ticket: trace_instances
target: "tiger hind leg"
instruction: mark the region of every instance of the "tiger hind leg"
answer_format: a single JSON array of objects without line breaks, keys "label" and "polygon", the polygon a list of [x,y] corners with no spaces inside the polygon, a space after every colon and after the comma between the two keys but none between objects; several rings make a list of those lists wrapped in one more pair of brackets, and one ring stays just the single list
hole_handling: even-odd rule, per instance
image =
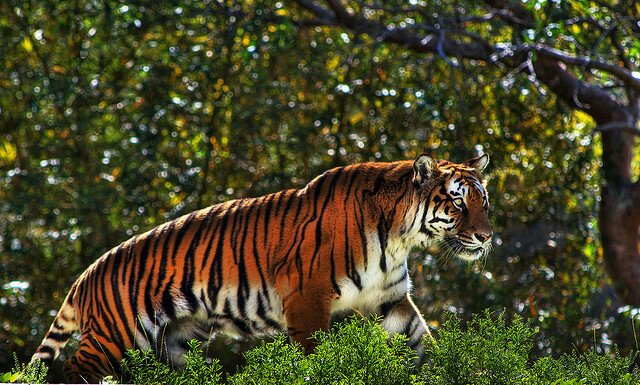
[{"label": "tiger hind leg", "polygon": [[325,330],[329,327],[330,315],[329,301],[325,300],[321,300],[322,296],[314,293],[307,293],[295,292],[288,297],[284,302],[284,313],[288,331],[290,338],[300,344],[304,349],[307,354],[312,352],[315,347],[315,343],[310,338],[313,333],[318,330]]},{"label": "tiger hind leg", "polygon": [[94,338],[92,338],[89,331],[85,331],[81,338],[81,346],[70,358],[66,360],[63,366],[64,377],[68,383],[98,383],[106,376],[118,373],[118,369],[120,364],[121,355],[113,352],[109,352]]},{"label": "tiger hind leg", "polygon": [[159,337],[156,350],[162,361],[166,362],[173,366],[184,366],[185,362],[185,354],[189,349],[188,342],[192,340],[197,340],[201,342],[208,343],[211,339],[219,330],[219,325],[215,322],[209,322],[194,318],[187,318],[176,320],[166,325],[165,329]]}]

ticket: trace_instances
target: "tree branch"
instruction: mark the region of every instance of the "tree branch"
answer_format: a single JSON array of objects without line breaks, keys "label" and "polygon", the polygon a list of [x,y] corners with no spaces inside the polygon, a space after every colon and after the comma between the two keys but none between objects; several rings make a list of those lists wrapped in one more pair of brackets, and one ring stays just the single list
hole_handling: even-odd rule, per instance
[{"label": "tree branch", "polygon": [[[431,33],[424,36],[413,33],[410,29],[386,26],[382,24],[352,13],[338,0],[325,0],[331,10],[322,7],[311,0],[296,0],[299,5],[315,14],[322,21],[345,27],[359,33],[365,33],[373,36],[380,41],[386,41],[401,44],[417,52],[429,52],[437,54],[444,58],[451,57],[489,61],[499,60],[523,52],[534,52],[543,57],[557,60],[569,65],[580,66],[585,69],[596,69],[609,73],[636,90],[640,90],[640,78],[636,77],[633,72],[624,67],[601,60],[580,57],[540,44],[523,44],[512,47],[508,45],[491,46],[479,36],[475,35],[472,43],[465,43],[445,37],[444,27],[437,24],[431,25],[421,24],[421,28]],[[486,2],[491,6],[497,9],[499,15],[510,15],[508,21],[521,25],[527,25],[523,9],[514,9],[512,4],[504,3],[500,0]]]},{"label": "tree branch", "polygon": [[595,132],[599,132],[601,133],[609,131],[613,131],[617,130],[632,134],[636,136],[640,136],[640,129],[630,124],[619,123],[617,122],[611,122],[613,123],[608,123],[596,126],[594,130]]},{"label": "tree branch", "polygon": [[543,57],[553,59],[569,65],[580,66],[586,69],[596,69],[601,70],[615,76],[626,84],[635,89],[640,90],[640,77],[635,77],[633,73],[627,69],[623,67],[600,60],[593,60],[590,58],[577,57],[565,52],[539,44],[523,44],[513,48],[513,53],[533,51]]},{"label": "tree branch", "polygon": [[[443,53],[447,56],[469,59],[488,61],[492,50],[491,46],[484,41],[475,41],[471,43],[464,43],[446,38],[440,41],[439,35],[431,34],[424,36],[413,33],[408,29],[386,26],[382,24],[351,13],[337,0],[326,0],[332,11],[326,9],[309,0],[295,0],[299,5],[315,14],[320,19],[334,22],[357,33],[365,33],[379,40],[403,45],[417,52]],[[440,32],[442,28],[434,26],[434,30]]]}]

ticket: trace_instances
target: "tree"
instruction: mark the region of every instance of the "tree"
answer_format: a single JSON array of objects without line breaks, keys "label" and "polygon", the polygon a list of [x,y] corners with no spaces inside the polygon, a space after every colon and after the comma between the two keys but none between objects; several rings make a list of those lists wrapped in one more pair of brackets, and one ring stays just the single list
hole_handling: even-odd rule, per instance
[{"label": "tree", "polygon": [[308,12],[298,20],[301,25],[327,25],[371,36],[377,40],[400,45],[415,52],[436,54],[452,66],[463,72],[465,66],[497,66],[520,73],[543,90],[543,86],[572,108],[585,112],[597,122],[595,130],[602,135],[602,169],[603,181],[600,210],[600,229],[607,268],[623,300],[634,306],[640,306],[640,253],[637,246],[640,241],[640,182],[633,182],[637,176],[632,167],[635,151],[635,137],[640,134],[640,73],[637,68],[640,63],[640,4],[632,1],[529,1],[486,0],[483,6],[475,6],[475,2],[410,1],[408,6],[405,2],[385,1],[376,2],[329,0],[324,1],[296,0],[297,5]]}]

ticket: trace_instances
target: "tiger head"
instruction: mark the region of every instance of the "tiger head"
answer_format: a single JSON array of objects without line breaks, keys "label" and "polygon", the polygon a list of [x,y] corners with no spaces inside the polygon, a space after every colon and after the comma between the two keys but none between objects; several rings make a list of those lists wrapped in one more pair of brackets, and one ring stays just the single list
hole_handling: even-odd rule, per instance
[{"label": "tiger head", "polygon": [[422,216],[421,231],[434,240],[439,241],[447,253],[454,254],[463,259],[470,261],[478,259],[486,255],[490,249],[493,232],[488,220],[488,195],[483,184],[481,173],[489,163],[489,158],[486,154],[459,164],[452,163],[447,161],[437,161],[428,155],[423,154],[414,161],[414,183],[421,192],[421,198],[426,206]]}]

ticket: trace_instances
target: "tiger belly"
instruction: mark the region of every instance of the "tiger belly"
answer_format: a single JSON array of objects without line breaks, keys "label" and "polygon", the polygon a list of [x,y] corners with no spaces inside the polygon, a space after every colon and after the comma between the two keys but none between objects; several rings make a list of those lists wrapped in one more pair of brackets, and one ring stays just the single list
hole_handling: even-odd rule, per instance
[{"label": "tiger belly", "polygon": [[[195,311],[178,313],[172,318],[167,318],[162,315],[163,309],[156,309],[156,317],[150,317],[145,314],[138,317],[141,321],[144,330],[136,338],[137,348],[151,348],[160,354],[162,358],[176,365],[184,364],[184,354],[187,349],[187,341],[194,339],[204,341],[209,340],[220,333],[243,338],[277,334],[286,331],[286,324],[284,318],[282,300],[273,287],[267,287],[266,292],[262,286],[250,287],[248,291],[240,293],[238,286],[226,286],[219,290],[214,301],[200,301],[201,306]],[[175,308],[180,308],[180,296],[175,296],[174,301]],[[195,288],[194,294],[201,299],[202,292]]]}]

